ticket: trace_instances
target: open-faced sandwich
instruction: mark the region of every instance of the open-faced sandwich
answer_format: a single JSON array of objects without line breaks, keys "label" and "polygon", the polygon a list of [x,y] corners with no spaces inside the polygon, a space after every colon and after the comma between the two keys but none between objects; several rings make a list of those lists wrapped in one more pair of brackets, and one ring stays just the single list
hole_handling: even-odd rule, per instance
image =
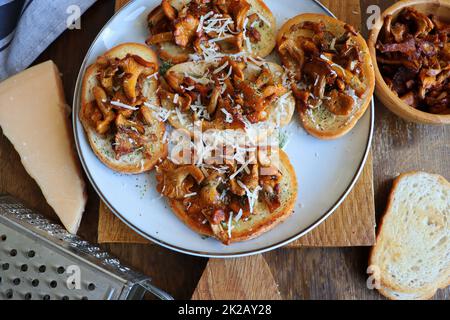
[{"label": "open-faced sandwich", "polygon": [[349,132],[365,112],[372,98],[375,82],[373,66],[366,42],[352,27],[338,20],[328,16],[317,14],[303,14],[290,19],[281,29],[277,38],[277,47],[284,66],[290,71],[292,80],[291,87],[296,99],[301,121],[306,131],[316,137],[323,139],[332,139],[337,138]]},{"label": "open-faced sandwich", "polygon": [[212,56],[216,57],[218,53],[233,54],[244,52],[256,56],[264,57],[270,54],[275,46],[276,28],[275,18],[270,10],[262,0],[212,0],[208,1],[200,0],[163,0],[161,4],[148,15],[148,24],[151,35],[147,41],[148,45],[156,45],[160,58],[173,64],[194,60],[206,60]]},{"label": "open-faced sandwich", "polygon": [[261,125],[261,129],[269,130],[287,125],[291,121],[295,108],[295,100],[290,89],[286,84],[286,75],[282,67],[274,63],[266,62],[253,58],[243,58],[233,59],[228,56],[214,62],[189,62],[177,65],[169,69],[164,78],[161,78],[161,87],[158,94],[162,107],[160,117],[169,122],[176,129],[182,128],[192,132],[193,123],[201,122],[201,130],[216,129],[221,130],[230,129],[237,130],[246,129],[250,126],[256,126]]},{"label": "open-faced sandwich", "polygon": [[109,167],[119,172],[126,173],[139,173],[151,170],[158,161],[167,154],[167,146],[164,142],[165,127],[144,104],[148,102],[159,107],[159,100],[156,93],[158,86],[158,65],[157,58],[154,52],[144,45],[132,43],[125,43],[114,48],[99,57],[95,63],[88,68],[83,79],[80,115],[80,119],[83,125],[92,148],[100,160]]},{"label": "open-faced sandwich", "polygon": [[[214,237],[226,244],[252,239],[271,229],[291,215],[297,196],[297,181],[295,172],[286,154],[280,150],[259,150],[248,152],[247,156],[238,162],[233,157],[226,160],[202,165],[184,164],[180,161],[170,158],[157,165],[156,174],[158,192],[167,197],[174,213],[189,227],[200,234]],[[273,157],[276,152],[279,156]]]}]

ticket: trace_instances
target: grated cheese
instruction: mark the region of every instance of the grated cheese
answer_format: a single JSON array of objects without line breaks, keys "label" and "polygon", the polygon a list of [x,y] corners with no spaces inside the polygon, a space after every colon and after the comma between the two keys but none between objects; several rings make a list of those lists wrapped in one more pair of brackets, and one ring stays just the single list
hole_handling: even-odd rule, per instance
[{"label": "grated cheese", "polygon": [[226,109],[222,108],[221,110],[225,115],[226,117],[225,122],[228,123],[233,123],[233,118],[232,114],[229,113]]},{"label": "grated cheese", "polygon": [[219,67],[215,70],[213,72],[214,75],[219,73],[226,68],[229,64],[229,63],[227,60],[223,65]]},{"label": "grated cheese", "polygon": [[230,215],[228,223],[228,235],[231,240],[232,234],[233,225],[232,227],[233,216],[233,212],[230,212]]},{"label": "grated cheese", "polygon": [[153,105],[146,102],[144,102],[144,105],[150,109],[156,116],[159,121],[162,122],[166,122],[174,112],[173,110],[168,110],[164,108]]},{"label": "grated cheese", "polygon": [[196,196],[197,194],[195,191],[194,193],[187,194],[183,197],[185,198],[188,198]]},{"label": "grated cheese", "polygon": [[245,190],[249,203],[250,213],[253,213],[254,209],[254,207],[258,198],[258,194],[261,189],[262,191],[262,188],[258,185],[253,192],[249,190],[249,188],[243,183],[239,180],[237,180],[238,185]]},{"label": "grated cheese", "polygon": [[146,77],[148,78],[145,79],[149,79],[153,78],[158,79],[158,77],[159,73],[157,72],[154,73]]},{"label": "grated cheese", "polygon": [[243,211],[241,208],[238,213],[235,218],[234,217],[235,222],[239,222],[243,215]]},{"label": "grated cheese", "polygon": [[[241,173],[245,168],[247,168],[250,163],[251,163],[252,159],[247,160],[238,170],[237,169],[235,173],[230,176],[230,180],[234,179],[237,175]],[[238,182],[239,184],[239,181]]]},{"label": "grated cheese", "polygon": [[138,107],[133,107],[129,105],[123,103],[119,101],[111,101],[111,104],[115,106],[131,110],[135,111],[139,109]]}]

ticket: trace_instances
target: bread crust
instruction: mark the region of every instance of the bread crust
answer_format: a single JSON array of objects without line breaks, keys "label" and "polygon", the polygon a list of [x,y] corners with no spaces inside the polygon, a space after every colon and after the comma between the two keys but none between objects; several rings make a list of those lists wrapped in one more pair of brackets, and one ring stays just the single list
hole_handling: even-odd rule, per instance
[{"label": "bread crust", "polygon": [[[352,130],[358,121],[365,113],[372,99],[375,86],[375,76],[374,69],[369,50],[366,42],[359,32],[358,35],[353,37],[353,38],[360,48],[363,56],[363,62],[362,64],[364,77],[364,84],[368,87],[364,95],[356,113],[346,121],[345,125],[337,129],[331,130],[321,130],[312,125],[306,113],[298,108],[301,123],[308,133],[317,138],[327,140],[340,138]],[[335,34],[342,34],[346,23],[326,15],[309,13],[302,14],[288,20],[281,28],[277,36],[277,47],[279,47],[285,37],[289,37],[291,27],[298,24],[308,21],[317,22],[321,21],[325,23],[327,30]]]},{"label": "bread crust", "polygon": [[[380,283],[380,288],[376,289],[385,297],[392,300],[407,299],[426,300],[432,298],[438,289],[443,289],[450,285],[450,278],[445,277],[445,275],[436,283],[427,287],[422,288],[421,291],[411,290],[398,286],[390,277],[386,278],[381,274],[379,279]],[[375,266],[380,264],[377,260],[378,252],[380,249],[380,245],[384,240],[382,237],[381,232],[385,224],[387,219],[391,213],[398,187],[403,179],[417,175],[425,174],[436,178],[441,184],[446,185],[450,190],[450,183],[443,176],[419,171],[411,171],[400,175],[394,180],[391,191],[389,195],[385,212],[380,222],[378,229],[375,246],[372,247],[369,258],[369,266]]]},{"label": "bread crust", "polygon": [[[295,171],[287,155],[284,151],[280,150],[280,162],[285,170],[284,179],[289,186],[290,192],[284,200],[284,206],[268,216],[268,217],[251,226],[251,229],[247,229],[237,232],[233,231],[230,243],[233,243],[245,241],[253,239],[271,230],[280,223],[284,221],[292,214],[298,194],[298,185]],[[190,218],[185,211],[181,200],[169,200],[169,204],[176,216],[191,229],[200,234],[205,236],[214,237],[214,235],[209,225],[209,224],[204,225]],[[256,214],[256,215],[261,214],[261,212]]]},{"label": "bread crust", "polygon": [[[98,158],[108,167],[118,172],[128,174],[136,174],[152,170],[161,158],[166,158],[168,151],[167,145],[161,141],[165,131],[165,125],[155,119],[155,122],[151,125],[156,126],[155,131],[161,139],[155,144],[156,150],[150,159],[139,159],[138,157],[134,163],[117,161],[108,156],[107,152],[99,147],[98,141],[102,141],[106,143],[110,136],[103,137],[97,134],[94,128],[92,128],[88,121],[84,116],[83,109],[86,104],[92,101],[90,93],[93,87],[93,83],[97,83],[96,76],[98,69],[95,63],[88,67],[83,78],[81,94],[81,105],[79,115],[80,120],[83,126],[92,149]],[[154,51],[144,45],[136,43],[123,43],[111,49],[103,54],[104,57],[111,58],[117,57],[122,58],[129,53],[135,54],[145,58],[147,61],[156,63],[158,66],[158,59]]]}]

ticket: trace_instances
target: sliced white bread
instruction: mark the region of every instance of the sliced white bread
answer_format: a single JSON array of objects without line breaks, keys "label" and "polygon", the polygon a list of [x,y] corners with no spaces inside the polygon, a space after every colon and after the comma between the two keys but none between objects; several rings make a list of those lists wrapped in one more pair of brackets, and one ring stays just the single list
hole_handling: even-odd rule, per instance
[{"label": "sliced white bread", "polygon": [[411,172],[399,176],[395,181],[390,195],[386,212],[381,224],[375,245],[368,264],[375,267],[380,271],[379,275],[380,293],[390,299],[430,299],[439,288],[444,288],[450,284],[450,183],[442,176],[420,172]]},{"label": "sliced white bread", "polygon": [[[261,37],[260,41],[257,43],[250,43],[250,50],[247,50],[249,54],[261,57],[266,57],[272,52],[276,44],[276,21],[272,12],[262,0],[246,0],[251,6],[246,16],[249,16],[256,13],[265,23],[254,27],[259,33]],[[189,60],[190,54],[194,54],[194,49],[191,47],[183,48],[177,45],[173,42],[164,42],[156,45],[159,57],[163,60],[175,64],[185,62]],[[178,11],[182,10],[192,1],[178,0],[169,0],[172,7]],[[160,14],[157,10],[162,11],[161,7],[156,7],[152,14]],[[248,44],[243,47],[247,48]]]},{"label": "sliced white bread", "polygon": [[[145,126],[146,135],[157,137],[156,143],[151,143],[151,157],[145,157],[143,153],[138,151],[123,156],[118,159],[115,156],[112,143],[114,138],[114,134],[100,135],[90,124],[84,112],[85,105],[89,103],[95,99],[92,91],[94,87],[99,85],[97,77],[99,66],[95,63],[86,70],[83,81],[81,98],[82,102],[79,115],[91,146],[96,155],[105,165],[118,172],[130,174],[137,174],[151,170],[159,160],[167,155],[167,143],[162,142],[165,132],[165,125],[159,121],[155,116],[152,123]],[[124,43],[106,52],[103,56],[109,59],[116,58],[123,59],[129,54],[133,54],[139,56],[145,60],[151,62],[158,64],[158,60],[154,51],[144,45],[135,43]],[[159,106],[159,100],[156,93],[158,86],[158,81],[153,77],[144,81],[142,90],[149,103]]]},{"label": "sliced white bread", "polygon": [[[364,76],[362,82],[366,89],[362,97],[353,97],[356,102],[354,109],[351,114],[346,116],[333,114],[323,105],[318,108],[303,110],[299,107],[300,120],[303,126],[308,133],[320,139],[336,139],[345,135],[355,126],[358,121],[365,113],[371,102],[375,86],[375,78],[373,65],[367,44],[363,37],[359,34],[355,35],[351,35],[351,40],[360,50],[362,57],[362,69]],[[346,23],[331,17],[320,14],[307,13],[296,16],[285,23],[280,30],[277,37],[278,49],[286,39],[294,41],[300,36],[311,38],[315,34],[310,30],[299,29],[295,27],[306,22],[325,23],[326,30],[339,37],[346,32]]]},{"label": "sliced white bread", "polygon": [[[291,122],[295,109],[295,99],[291,92],[284,97],[276,100],[267,107],[268,118],[266,121],[267,127],[263,123],[259,123],[261,129],[267,129],[267,133],[271,131],[270,128],[287,126]],[[220,67],[220,61],[212,62],[207,62],[202,61],[198,62],[188,62],[176,65],[170,68],[166,74],[173,74],[177,76],[187,75],[197,79],[203,78],[208,69],[212,64],[215,68]],[[177,129],[185,129],[192,132],[192,120],[191,111],[187,112],[173,113],[168,120],[170,124]],[[202,130],[208,130],[215,129],[222,130],[231,129],[232,127],[221,119],[217,119],[212,121],[203,121],[202,126]],[[279,65],[268,61],[266,64],[273,74],[276,84],[282,83],[282,76],[284,72],[283,68]],[[248,61],[244,70],[243,70],[245,79],[253,78],[261,69]]]},{"label": "sliced white bread", "polygon": [[[293,212],[294,207],[298,194],[298,185],[295,171],[285,151],[279,150],[280,160],[280,170],[283,176],[280,182],[280,198],[281,206],[273,212],[270,212],[266,204],[260,198],[255,204],[255,212],[248,221],[241,220],[234,225],[231,234],[230,243],[241,242],[256,238],[261,235],[271,230],[279,224],[286,220]],[[180,200],[168,199],[170,206],[178,218],[194,231],[202,235],[214,237],[215,236],[209,224],[204,224],[189,216]],[[219,238],[217,240],[224,240]]]}]

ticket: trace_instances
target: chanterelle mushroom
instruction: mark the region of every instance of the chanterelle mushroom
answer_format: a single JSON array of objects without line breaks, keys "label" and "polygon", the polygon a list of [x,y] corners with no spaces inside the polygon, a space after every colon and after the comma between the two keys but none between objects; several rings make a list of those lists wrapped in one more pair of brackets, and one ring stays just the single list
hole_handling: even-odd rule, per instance
[{"label": "chanterelle mushroom", "polygon": [[123,82],[123,88],[126,95],[133,103],[135,101],[137,96],[136,89],[137,82],[140,75],[143,71],[145,67],[137,62],[133,57],[130,56],[120,62],[120,66],[125,74]]},{"label": "chanterelle mushroom", "polygon": [[111,122],[114,121],[115,115],[114,111],[107,105],[107,94],[101,87],[97,86],[93,88],[93,93],[96,103],[97,108],[102,112],[103,118],[96,123],[96,129],[97,133],[102,134],[107,133],[110,127]]},{"label": "chanterelle mushroom", "polygon": [[191,189],[194,185],[195,181],[198,185],[204,180],[204,176],[201,170],[197,167],[193,165],[186,165],[178,167],[169,160],[166,160],[156,168],[156,177],[158,182],[157,187],[158,192],[172,199],[182,200],[187,195],[191,193]]},{"label": "chanterelle mushroom", "polygon": [[220,204],[221,200],[219,191],[218,190],[219,185],[221,184],[223,179],[221,175],[217,172],[215,172],[207,177],[205,181],[204,180],[204,185],[200,192],[200,196],[204,202],[205,203],[209,205],[215,206],[219,204]]},{"label": "chanterelle mushroom", "polygon": [[174,26],[174,33],[175,43],[181,47],[185,47],[194,40],[199,23],[199,20],[193,16],[188,13],[186,16],[177,20]]}]

